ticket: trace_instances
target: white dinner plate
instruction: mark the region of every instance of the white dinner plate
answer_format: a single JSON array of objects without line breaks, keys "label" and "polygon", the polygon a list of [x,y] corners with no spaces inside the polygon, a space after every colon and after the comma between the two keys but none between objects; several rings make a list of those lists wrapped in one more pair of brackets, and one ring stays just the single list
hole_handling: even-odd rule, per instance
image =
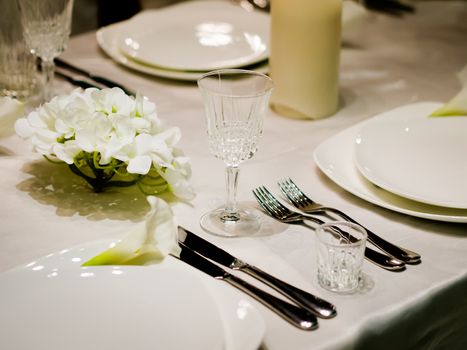
[{"label": "white dinner plate", "polygon": [[251,65],[267,59],[269,54],[269,16],[263,12],[257,11],[248,12],[232,2],[207,0],[183,2],[163,9],[143,11],[125,23],[119,41],[119,48],[124,54],[138,62],[174,70],[203,71],[226,68],[236,68]]},{"label": "white dinner plate", "polygon": [[410,199],[433,205],[463,209],[467,209],[467,117],[429,117],[430,113],[434,111],[438,105],[426,103],[406,106],[378,116],[363,125],[356,138],[355,149],[355,159],[357,167],[366,178],[375,184],[391,192]]},{"label": "white dinner plate", "polygon": [[[172,79],[188,81],[197,81],[203,74],[203,72],[184,71],[176,70],[166,69],[152,65],[143,64],[131,59],[122,53],[119,46],[120,35],[124,32],[130,20],[120,22],[100,28],[96,33],[96,38],[99,46],[106,54],[116,62],[126,67],[136,71],[154,76]],[[343,8],[342,24],[344,29],[351,25],[368,16],[368,12],[361,6],[357,6],[351,1],[344,1]],[[267,60],[244,68],[262,73],[268,73],[269,68]],[[198,1],[191,1],[193,6],[197,6]],[[154,10],[158,12],[163,10]]]},{"label": "white dinner plate", "polygon": [[264,321],[250,303],[228,288],[219,287],[214,279],[208,281],[202,273],[170,256],[163,263],[145,267],[135,266],[124,266],[79,267],[83,262],[109,247],[112,242],[106,241],[88,244],[50,254],[31,263],[0,274],[0,329],[4,330],[0,339],[0,348],[12,350],[35,349],[81,349],[123,350],[134,349],[245,349],[256,350],[260,344],[264,333]]},{"label": "white dinner plate", "polygon": [[[452,222],[467,223],[467,210],[463,209],[457,209],[435,206],[411,200],[394,194],[376,186],[361,175],[354,163],[354,143],[359,130],[369,121],[363,121],[335,135],[321,143],[314,151],[314,159],[319,168],[333,181],[338,185],[349,192],[369,202],[394,211],[417,217],[434,220]],[[422,103],[415,105],[426,106],[434,109],[442,104],[436,103]],[[394,111],[381,114],[382,116],[393,113]]]},{"label": "white dinner plate", "polygon": [[[119,49],[119,38],[120,32],[124,29],[126,21],[124,21],[100,28],[96,33],[96,38],[99,45],[106,54],[116,62],[126,67],[141,73],[149,74],[149,75],[171,79],[190,81],[196,81],[205,73],[201,72],[196,72],[171,70],[139,63],[123,55]],[[268,62],[263,62],[247,68],[262,73],[268,73]]]}]

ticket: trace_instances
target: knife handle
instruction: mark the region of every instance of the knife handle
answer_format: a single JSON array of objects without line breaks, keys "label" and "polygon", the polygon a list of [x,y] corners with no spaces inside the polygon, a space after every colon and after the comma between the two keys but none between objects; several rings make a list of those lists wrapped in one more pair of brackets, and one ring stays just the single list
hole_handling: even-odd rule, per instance
[{"label": "knife handle", "polygon": [[312,294],[291,285],[271,275],[252,265],[244,265],[240,270],[256,278],[290,299],[317,316],[326,319],[334,317],[337,314],[335,306],[327,301],[319,298]]},{"label": "knife handle", "polygon": [[318,327],[318,322],[316,316],[305,309],[296,306],[280,299],[266,292],[231,274],[227,274],[221,279],[249,295],[261,303],[293,325],[303,330],[312,330]]}]

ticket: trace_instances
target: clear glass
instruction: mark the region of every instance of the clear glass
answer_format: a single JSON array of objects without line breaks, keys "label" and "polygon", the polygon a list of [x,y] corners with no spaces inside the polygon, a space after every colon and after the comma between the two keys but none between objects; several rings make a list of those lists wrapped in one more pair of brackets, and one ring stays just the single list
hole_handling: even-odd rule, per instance
[{"label": "clear glass", "polygon": [[70,35],[72,14],[73,0],[18,0],[21,16],[21,20],[24,32],[24,37],[26,45],[33,54],[41,59],[41,70],[43,77],[43,100],[48,102],[54,95],[53,87],[54,71],[55,66],[53,60],[65,49]]},{"label": "clear glass", "polygon": [[236,197],[239,172],[239,165],[244,161],[252,157],[256,151],[258,142],[261,137],[264,116],[268,106],[269,97],[273,87],[273,82],[268,76],[252,71],[236,69],[228,69],[209,72],[198,80],[198,86],[203,94],[210,152],[216,157],[224,161],[226,168],[226,176],[227,198],[225,206],[205,214],[201,219],[201,225],[206,231],[216,235],[231,237],[236,236],[247,236],[259,231],[260,227],[258,216],[254,211],[243,203],[237,203]]},{"label": "clear glass", "polygon": [[350,293],[354,292],[358,289],[362,274],[361,273],[367,236],[366,230],[359,225],[347,222],[336,221],[320,225],[317,229],[317,242],[316,246],[317,252],[317,275],[320,286],[331,291],[341,293]]},{"label": "clear glass", "polygon": [[24,45],[23,31],[20,19],[20,13],[16,2],[11,0],[0,0],[0,96],[7,96],[24,100],[34,92],[35,84],[35,58]]}]

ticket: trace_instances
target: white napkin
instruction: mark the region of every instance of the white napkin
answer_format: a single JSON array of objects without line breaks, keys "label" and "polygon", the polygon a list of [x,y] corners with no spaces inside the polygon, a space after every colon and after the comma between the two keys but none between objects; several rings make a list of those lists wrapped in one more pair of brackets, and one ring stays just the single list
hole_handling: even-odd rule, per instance
[{"label": "white napkin", "polygon": [[432,113],[431,116],[467,116],[467,64],[461,71],[458,75],[458,77],[461,83],[462,87],[461,91],[458,93],[446,104]]},{"label": "white napkin", "polygon": [[180,248],[178,244],[178,231],[171,208],[164,200],[153,196],[148,196],[147,199],[152,208],[147,215],[145,221],[140,223],[126,236],[114,246],[84,263],[82,266],[115,265],[145,265],[162,261],[169,253],[178,256],[180,253]]},{"label": "white napkin", "polygon": [[6,137],[14,134],[14,124],[17,119],[24,116],[26,108],[24,104],[14,99],[7,97],[0,97],[0,138]]}]

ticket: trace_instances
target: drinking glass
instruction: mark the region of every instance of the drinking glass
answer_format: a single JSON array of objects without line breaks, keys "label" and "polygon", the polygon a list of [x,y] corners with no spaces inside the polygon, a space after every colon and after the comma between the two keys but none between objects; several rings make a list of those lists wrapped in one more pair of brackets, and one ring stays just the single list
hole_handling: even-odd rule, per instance
[{"label": "drinking glass", "polygon": [[18,0],[26,45],[33,54],[41,59],[41,69],[44,81],[43,90],[43,101],[49,101],[54,95],[52,86],[54,77],[54,58],[58,56],[66,47],[70,35],[73,0]]},{"label": "drinking glass", "polygon": [[216,157],[223,160],[226,166],[226,176],[227,198],[225,206],[205,214],[201,219],[201,227],[212,234],[228,237],[250,235],[260,230],[260,223],[257,215],[247,206],[243,203],[237,203],[236,196],[240,164],[253,156],[257,149],[257,144],[262,134],[263,121],[273,84],[272,80],[266,75],[251,71],[238,69],[225,69],[210,72],[202,76],[198,81],[198,85],[203,95],[207,125],[207,131],[210,151]]},{"label": "drinking glass", "polygon": [[316,231],[317,239],[316,250],[317,248],[317,267],[318,283],[324,288],[334,292],[349,294],[356,291],[359,285],[361,278],[361,268],[363,263],[367,234],[365,229],[359,225],[343,221],[336,221],[323,224],[318,227]]},{"label": "drinking glass", "polygon": [[35,58],[24,45],[24,41],[23,32],[20,20],[20,14],[16,2],[11,0],[0,0],[0,96],[8,96],[22,100],[26,100],[34,91],[35,85]]}]

